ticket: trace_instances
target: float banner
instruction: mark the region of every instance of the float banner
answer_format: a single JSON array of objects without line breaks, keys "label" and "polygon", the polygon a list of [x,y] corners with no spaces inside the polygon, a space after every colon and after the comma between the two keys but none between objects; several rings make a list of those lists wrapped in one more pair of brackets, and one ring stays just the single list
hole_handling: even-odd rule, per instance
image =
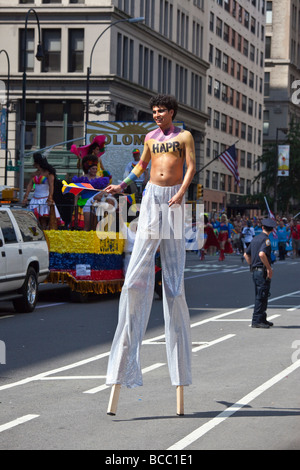
[{"label": "float banner", "polygon": [[[157,128],[156,122],[138,121],[92,121],[87,123],[86,140],[86,145],[90,144],[96,135],[106,135],[105,147],[105,151],[101,158],[104,168],[112,173],[112,184],[119,184],[124,178],[124,173],[127,163],[133,161],[132,151],[137,148],[142,155],[145,137],[147,133]],[[184,128],[183,122],[174,122],[173,124],[178,127]]]}]

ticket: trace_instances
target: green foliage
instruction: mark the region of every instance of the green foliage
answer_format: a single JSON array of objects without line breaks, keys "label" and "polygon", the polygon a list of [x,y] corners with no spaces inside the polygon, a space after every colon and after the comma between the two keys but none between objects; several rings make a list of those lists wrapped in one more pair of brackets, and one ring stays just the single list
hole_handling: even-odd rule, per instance
[{"label": "green foliage", "polygon": [[[264,151],[261,157],[257,158],[261,165],[261,171],[254,181],[258,179],[262,178],[262,194],[268,198],[269,205],[272,207],[275,199],[273,198],[275,181],[277,181],[277,196],[278,212],[288,213],[292,210],[291,201],[292,199],[298,201],[300,200],[300,124],[292,121],[284,142],[284,144],[290,144],[289,176],[277,176],[277,180],[275,179],[278,171],[278,162],[276,144],[270,144],[266,147],[264,147]],[[258,195],[256,196],[259,200]]]}]

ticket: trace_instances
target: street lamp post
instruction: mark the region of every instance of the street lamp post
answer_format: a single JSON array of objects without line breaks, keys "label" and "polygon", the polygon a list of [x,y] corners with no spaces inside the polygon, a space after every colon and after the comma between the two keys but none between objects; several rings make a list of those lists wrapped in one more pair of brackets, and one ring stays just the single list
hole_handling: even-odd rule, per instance
[{"label": "street lamp post", "polygon": [[28,18],[30,13],[34,13],[38,27],[39,40],[37,48],[36,59],[40,62],[44,56],[41,43],[41,36],[39,19],[37,14],[34,9],[28,9],[25,20],[24,46],[23,65],[23,71],[22,94],[21,114],[20,125],[20,160],[19,183],[19,196],[20,202],[23,198],[24,186],[24,170],[25,148],[26,122],[26,80],[27,58],[26,50],[27,42],[27,28]]},{"label": "street lamp post", "polygon": [[125,22],[132,23],[136,23],[144,21],[145,17],[138,17],[136,18],[132,18],[122,19],[118,20],[113,23],[109,24],[102,32],[96,40],[91,51],[89,67],[87,69],[86,91],[86,131],[87,129],[87,125],[89,118],[89,106],[90,84],[90,79],[92,63],[92,58],[95,47],[98,42],[105,32],[110,28],[118,23]]},{"label": "street lamp post", "polygon": [[6,50],[5,51],[4,49],[0,51],[0,56],[2,52],[6,55],[8,68],[7,81],[7,89],[6,110],[6,125],[5,146],[5,163],[4,184],[7,185],[7,174],[8,154],[8,133],[9,113],[9,109],[10,89],[10,63],[9,56]]},{"label": "street lamp post", "polygon": [[279,131],[284,132],[282,133],[287,134],[288,130],[287,128],[276,128],[276,143],[275,162],[275,169],[274,188],[274,208],[273,206],[274,213],[275,217],[276,216],[277,210],[277,187],[278,177],[277,173],[278,157],[278,135]]}]

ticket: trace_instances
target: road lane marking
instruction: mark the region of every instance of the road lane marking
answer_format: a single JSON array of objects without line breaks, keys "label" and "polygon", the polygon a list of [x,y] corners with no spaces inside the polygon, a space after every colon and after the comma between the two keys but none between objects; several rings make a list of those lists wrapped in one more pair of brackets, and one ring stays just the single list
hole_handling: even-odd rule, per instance
[{"label": "road lane marking", "polygon": [[216,417],[209,421],[192,432],[182,439],[177,442],[166,450],[182,450],[192,444],[197,440],[210,431],[237,412],[242,408],[247,405],[263,393],[283,379],[288,375],[296,370],[300,367],[300,359],[294,363],[272,378],[260,386],[255,389],[239,401],[222,412]]},{"label": "road lane marking", "polygon": [[39,415],[29,414],[30,415],[26,415],[15,420],[2,425],[0,425],[0,432],[7,430],[24,423],[36,418],[40,416]]},{"label": "road lane marking", "polygon": [[94,376],[60,376],[48,377],[50,376],[40,378],[40,380],[44,381],[59,380],[80,380],[85,379],[83,380],[92,379],[104,379],[107,377],[104,375],[96,375]]},{"label": "road lane marking", "polygon": [[237,335],[234,334],[231,334],[227,335],[212,341],[205,344],[203,344],[192,349],[192,352],[196,352],[201,350],[212,346],[219,343],[220,342],[224,341],[233,337]]},{"label": "road lane marking", "polygon": [[[110,388],[110,385],[102,384],[104,385],[101,385],[92,389],[88,390],[82,393],[90,394],[94,394],[99,392],[108,388]],[[142,368],[142,373],[143,375],[149,372],[158,368],[167,365],[164,363],[157,363],[150,366],[143,369]]]},{"label": "road lane marking", "polygon": [[36,306],[35,308],[38,309],[50,307],[55,307],[61,305],[67,304],[69,302],[59,302],[55,303],[49,304],[42,305],[44,304]]},{"label": "road lane marking", "polygon": [[[59,368],[38,374],[35,376],[25,378],[15,382],[0,386],[0,391],[8,389],[29,383],[33,381],[40,380],[47,376],[55,374],[90,363],[109,356],[110,355],[110,351],[103,353]],[[196,327],[217,319],[225,317],[235,313],[245,311],[250,309],[254,306],[253,304],[246,307],[244,307],[211,317],[201,321],[191,324],[191,328]],[[279,296],[269,300],[269,303],[282,298],[286,297],[290,297],[297,296],[297,294],[300,294],[300,290]],[[153,338],[143,341],[142,344],[148,344],[152,341],[156,341],[165,337],[165,335],[163,334]],[[204,308],[190,308],[190,310],[201,310]]]},{"label": "road lane marking", "polygon": [[287,311],[294,311],[300,308],[300,305],[296,306],[292,308],[287,309]]}]

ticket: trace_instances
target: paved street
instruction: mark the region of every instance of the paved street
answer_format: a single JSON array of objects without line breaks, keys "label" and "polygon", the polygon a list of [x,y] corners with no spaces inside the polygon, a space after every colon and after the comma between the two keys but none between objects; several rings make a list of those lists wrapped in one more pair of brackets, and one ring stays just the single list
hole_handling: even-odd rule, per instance
[{"label": "paved street", "polygon": [[[300,449],[300,405],[299,390],[300,368],[300,290],[299,275],[300,259],[275,262],[268,313],[268,319],[274,322],[274,327],[267,330],[250,328],[254,293],[250,270],[237,255],[231,255],[222,263],[215,257],[208,257],[202,262],[195,253],[188,253],[186,267],[186,292],[191,318],[193,349],[193,384],[184,390],[185,416],[176,416],[176,390],[170,384],[165,352],[162,302],[155,295],[150,320],[141,354],[144,380],[144,386],[133,389],[122,389],[116,416],[108,416],[106,412],[110,391],[105,384],[106,367],[111,343],[117,321],[118,295],[90,299],[85,303],[71,303],[69,290],[66,286],[42,285],[38,308],[33,313],[24,315],[15,314],[10,303],[0,303],[0,339],[5,346],[6,364],[0,364],[0,449],[105,449],[103,459],[123,455],[115,451],[128,451],[129,457],[139,450],[155,450],[174,457],[169,463],[191,463],[195,450]],[[186,462],[174,461],[177,457],[186,458]],[[141,465],[141,461],[131,462],[133,466]]]}]

